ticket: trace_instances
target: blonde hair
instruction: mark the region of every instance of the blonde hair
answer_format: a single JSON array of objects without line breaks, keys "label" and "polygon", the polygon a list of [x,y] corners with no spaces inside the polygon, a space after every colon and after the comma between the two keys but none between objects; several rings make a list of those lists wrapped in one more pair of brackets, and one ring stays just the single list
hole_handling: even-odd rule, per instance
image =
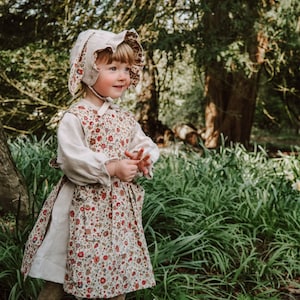
[{"label": "blonde hair", "polygon": [[133,65],[135,61],[135,54],[133,50],[126,42],[121,42],[123,43],[119,44],[115,52],[112,52],[110,48],[107,48],[101,51],[97,52],[97,60],[95,60],[99,63],[111,64],[114,60],[115,61],[123,63],[128,63],[129,65]]}]

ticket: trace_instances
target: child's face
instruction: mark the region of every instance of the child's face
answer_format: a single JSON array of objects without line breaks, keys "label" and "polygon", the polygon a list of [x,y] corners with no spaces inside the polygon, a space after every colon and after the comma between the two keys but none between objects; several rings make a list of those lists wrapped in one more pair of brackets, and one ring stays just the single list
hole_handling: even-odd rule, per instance
[{"label": "child's face", "polygon": [[93,88],[101,95],[105,97],[110,97],[114,99],[119,98],[130,85],[130,65],[126,63],[122,63],[117,61],[113,61],[109,64],[98,62],[97,66],[99,70],[99,75],[97,80]]}]

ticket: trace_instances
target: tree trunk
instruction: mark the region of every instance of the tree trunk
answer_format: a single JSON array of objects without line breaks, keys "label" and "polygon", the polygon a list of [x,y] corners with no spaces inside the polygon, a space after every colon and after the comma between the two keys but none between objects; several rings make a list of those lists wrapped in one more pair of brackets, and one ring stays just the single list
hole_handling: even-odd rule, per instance
[{"label": "tree trunk", "polygon": [[7,140],[1,122],[0,125],[0,204],[1,210],[0,212],[2,216],[11,213],[16,216],[17,221],[24,221],[28,217],[29,211],[29,198],[27,189],[24,181],[21,175],[18,171],[12,159],[10,151],[7,144]]},{"label": "tree trunk", "polygon": [[242,71],[232,72],[226,72],[221,63],[215,63],[210,65],[207,69],[205,79],[205,94],[206,98],[205,117],[205,125],[206,129],[203,138],[205,142],[205,146],[209,148],[214,148],[218,146],[220,141],[220,134],[224,136],[226,143],[234,142],[242,143],[247,147],[250,142],[251,131],[256,104],[256,99],[258,88],[260,66],[263,62],[264,52],[266,48],[267,40],[261,32],[257,34],[257,39],[250,48],[249,53],[255,70],[249,78]]},{"label": "tree trunk", "polygon": [[[233,23],[235,21],[229,13],[233,4],[229,1],[222,2],[215,0],[206,1],[206,7],[203,22],[204,28],[203,33],[204,39],[207,45],[211,45],[212,50],[212,54],[207,61],[205,79],[205,95],[206,99],[205,118],[206,131],[202,136],[207,148],[214,148],[219,145],[221,133],[223,135],[227,143],[234,142],[238,142],[248,146],[250,139],[253,118],[255,110],[259,76],[261,66],[264,61],[264,57],[268,42],[262,30],[255,33],[253,31],[255,27],[253,23],[257,18],[259,13],[252,1],[245,1],[242,11],[242,17],[245,19],[242,31],[234,27],[239,23]],[[234,59],[230,64],[231,71],[228,65],[230,61],[230,56],[226,56],[231,52],[227,51],[235,40],[242,40],[244,43],[244,48],[240,50],[242,54],[245,50],[251,59],[247,62],[251,69],[248,74],[240,67],[235,64]]]},{"label": "tree trunk", "polygon": [[158,103],[158,94],[156,86],[156,70],[155,65],[153,59],[153,53],[148,51],[147,55],[146,64],[142,76],[142,82],[141,91],[138,96],[138,101],[136,106],[137,110],[136,117],[142,128],[147,135],[156,140],[159,134],[160,130],[158,127],[158,110],[159,112]]}]

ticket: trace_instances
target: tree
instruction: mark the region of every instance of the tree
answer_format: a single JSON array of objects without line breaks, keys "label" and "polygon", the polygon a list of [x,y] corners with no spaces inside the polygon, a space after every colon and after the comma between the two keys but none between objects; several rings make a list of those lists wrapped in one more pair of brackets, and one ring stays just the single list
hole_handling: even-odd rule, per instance
[{"label": "tree", "polygon": [[29,211],[29,197],[27,189],[24,181],[20,173],[16,168],[11,156],[10,151],[7,145],[6,138],[2,125],[0,122],[0,188],[0,212],[2,216],[9,214],[15,215],[18,221],[24,221],[28,215]]},{"label": "tree", "polygon": [[[271,65],[282,64],[279,57],[284,54],[280,45],[278,37],[272,34],[272,29],[275,23],[286,18],[283,12],[287,9],[285,0],[280,3],[272,1],[249,1],[245,0],[237,1],[219,1],[212,0],[206,1],[201,9],[204,13],[203,21],[198,27],[202,47],[198,47],[197,55],[199,67],[205,67],[205,96],[207,101],[205,111],[205,124],[206,130],[203,136],[207,148],[215,148],[218,144],[222,133],[228,142],[238,142],[248,146],[249,144],[251,131],[256,104],[256,100],[262,68],[265,64]],[[290,22],[297,17],[298,10],[291,12],[289,21],[276,27],[281,34],[292,29]],[[275,50],[278,54],[274,55]]]},{"label": "tree", "polygon": [[[299,91],[297,89],[297,68],[292,62],[298,57],[299,41],[299,0],[285,0],[278,2],[273,0],[205,1],[162,0],[111,1],[96,1],[61,0],[56,2],[45,0],[38,2],[15,0],[0,5],[0,22],[4,27],[25,24],[28,40],[23,39],[24,32],[12,29],[11,35],[1,31],[0,40],[5,41],[12,35],[12,43],[2,43],[2,52],[0,57],[1,115],[6,129],[16,126],[17,131],[40,133],[49,129],[45,125],[58,110],[67,104],[69,97],[66,87],[68,68],[68,50],[80,31],[89,28],[101,28],[117,32],[126,29],[135,28],[140,35],[146,55],[143,84],[137,98],[136,114],[145,131],[154,138],[166,128],[161,123],[159,114],[164,106],[162,101],[175,102],[176,95],[170,93],[172,76],[167,78],[166,74],[175,74],[178,62],[185,59],[188,48],[190,53],[189,60],[195,52],[193,67],[197,66],[200,74],[205,73],[205,95],[199,93],[198,107],[194,107],[193,112],[200,114],[205,110],[205,123],[206,129],[203,135],[207,148],[217,147],[221,133],[225,136],[228,142],[240,142],[246,145],[249,143],[261,74],[268,76],[284,100],[288,111],[288,107],[297,107]],[[206,109],[202,106],[204,96],[206,100]],[[43,64],[37,64],[37,54]],[[294,121],[299,119],[299,114],[292,117]],[[23,61],[27,63],[26,68],[22,67]],[[199,128],[203,124],[193,124]],[[190,101],[187,95],[183,100]],[[43,82],[39,87],[36,82]]]}]

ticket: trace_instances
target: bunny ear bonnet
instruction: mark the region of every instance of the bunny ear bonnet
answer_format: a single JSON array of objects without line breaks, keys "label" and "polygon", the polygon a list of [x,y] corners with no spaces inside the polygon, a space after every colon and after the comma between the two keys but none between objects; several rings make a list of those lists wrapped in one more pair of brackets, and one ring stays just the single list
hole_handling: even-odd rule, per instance
[{"label": "bunny ear bonnet", "polygon": [[82,82],[88,86],[93,86],[98,78],[99,72],[96,67],[95,63],[97,56],[97,52],[105,49],[110,48],[112,52],[115,52],[119,44],[125,42],[133,49],[135,56],[135,62],[130,71],[131,86],[136,86],[140,79],[140,72],[143,66],[143,50],[141,45],[139,42],[139,37],[136,31],[133,29],[123,31],[117,34],[107,31],[90,29],[80,33],[70,53],[70,72],[68,84],[69,90],[73,97],[80,94],[83,90]]}]

